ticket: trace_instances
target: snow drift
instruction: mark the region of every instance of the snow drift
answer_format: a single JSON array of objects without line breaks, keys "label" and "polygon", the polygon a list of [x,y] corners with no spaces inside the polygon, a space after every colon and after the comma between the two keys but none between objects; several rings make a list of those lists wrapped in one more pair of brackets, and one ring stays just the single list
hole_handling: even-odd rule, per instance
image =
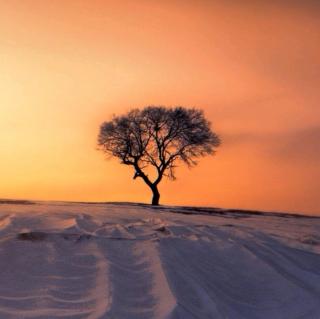
[{"label": "snow drift", "polygon": [[320,319],[320,218],[288,215],[250,213],[232,210],[162,207],[155,209],[148,206],[128,204],[105,204],[25,202],[3,202],[0,206],[0,319],[23,318],[46,318],[95,319],[102,318],[137,319],[166,318],[171,319],[216,318],[244,319],[257,318],[301,318]]}]

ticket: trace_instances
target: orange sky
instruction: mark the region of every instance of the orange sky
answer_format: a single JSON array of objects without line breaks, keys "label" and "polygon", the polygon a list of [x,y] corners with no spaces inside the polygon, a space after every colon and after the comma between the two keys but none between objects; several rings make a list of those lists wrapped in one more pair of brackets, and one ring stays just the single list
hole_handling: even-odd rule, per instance
[{"label": "orange sky", "polygon": [[105,161],[103,155],[96,150],[96,139],[100,123],[115,113],[125,112],[131,108],[153,104],[195,106],[204,109],[224,143],[215,157],[203,159],[196,169],[180,168],[177,172],[178,180],[161,184],[163,204],[202,205],[320,213],[320,88],[320,5],[318,1],[273,1],[141,0],[137,1],[79,0],[0,0],[0,177],[0,197],[67,200],[120,201],[149,201],[150,193],[142,181],[133,181],[130,169],[113,161]]}]

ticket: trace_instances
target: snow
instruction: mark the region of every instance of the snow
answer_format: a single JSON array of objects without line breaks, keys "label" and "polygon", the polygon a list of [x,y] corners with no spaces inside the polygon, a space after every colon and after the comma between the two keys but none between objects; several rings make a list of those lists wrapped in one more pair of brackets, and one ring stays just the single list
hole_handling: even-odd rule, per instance
[{"label": "snow", "polygon": [[161,318],[174,319],[213,318],[249,319],[320,318],[320,218],[285,214],[251,213],[234,210],[205,209],[163,206],[154,209],[147,205],[129,204],[104,204],[45,202],[0,202],[0,319],[23,318],[45,318],[96,319],[100,318],[141,319]]}]

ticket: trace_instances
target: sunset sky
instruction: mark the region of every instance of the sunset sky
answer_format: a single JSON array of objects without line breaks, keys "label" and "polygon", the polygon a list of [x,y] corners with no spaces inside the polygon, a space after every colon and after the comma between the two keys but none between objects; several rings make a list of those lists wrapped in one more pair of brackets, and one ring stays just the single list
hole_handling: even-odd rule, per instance
[{"label": "sunset sky", "polygon": [[106,160],[101,152],[97,152],[96,141],[100,124],[115,114],[123,113],[134,107],[150,105],[181,105],[202,108],[224,142],[215,156],[203,159],[195,169],[181,167],[177,171],[178,181],[161,183],[162,204],[205,205],[224,207],[290,211],[320,214],[320,2],[308,0],[249,1],[167,0],[110,1],[106,0],[0,0],[0,198],[25,198],[46,200],[129,201],[149,202],[151,193],[141,180],[133,180],[132,170],[114,160]]}]

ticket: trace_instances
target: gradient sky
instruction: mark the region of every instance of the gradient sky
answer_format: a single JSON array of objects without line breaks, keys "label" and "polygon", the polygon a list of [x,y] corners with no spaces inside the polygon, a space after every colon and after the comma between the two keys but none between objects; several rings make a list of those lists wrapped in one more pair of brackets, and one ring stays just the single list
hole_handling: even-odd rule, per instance
[{"label": "gradient sky", "polygon": [[203,108],[215,131],[221,135],[223,143],[215,156],[203,159],[195,169],[180,168],[177,172],[178,181],[161,183],[162,202],[167,204],[220,206],[224,207],[320,213],[320,1],[278,1],[141,0],[137,1],[79,0],[0,0],[0,197],[58,200],[150,201],[150,191],[141,181],[133,180],[131,169],[114,161],[106,161],[102,153],[96,151],[96,139],[100,123],[109,119],[111,115],[147,105],[182,105]]}]

